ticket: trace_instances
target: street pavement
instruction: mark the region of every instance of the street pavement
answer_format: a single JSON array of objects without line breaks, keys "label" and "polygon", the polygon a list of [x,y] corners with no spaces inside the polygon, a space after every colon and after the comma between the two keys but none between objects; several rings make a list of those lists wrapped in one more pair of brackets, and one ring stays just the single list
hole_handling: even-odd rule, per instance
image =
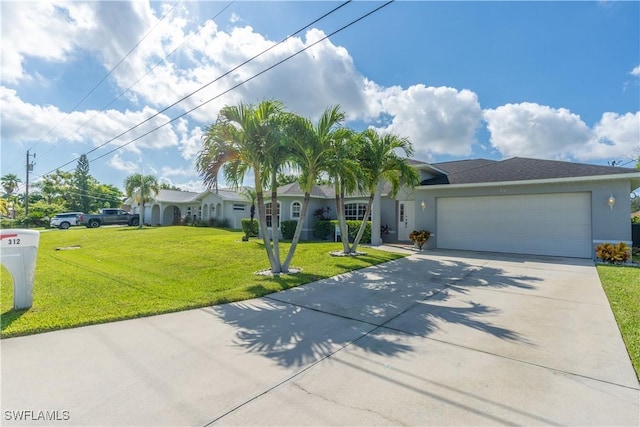
[{"label": "street pavement", "polygon": [[174,426],[179,425],[492,425],[640,425],[640,388],[592,260],[439,250],[411,253],[408,257],[248,301],[150,317],[1,340],[2,425]]}]

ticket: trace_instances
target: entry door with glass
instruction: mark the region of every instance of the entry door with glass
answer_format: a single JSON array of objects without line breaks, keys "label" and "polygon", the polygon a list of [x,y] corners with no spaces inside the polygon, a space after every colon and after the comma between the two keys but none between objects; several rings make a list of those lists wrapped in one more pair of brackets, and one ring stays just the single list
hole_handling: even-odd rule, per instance
[{"label": "entry door with glass", "polygon": [[400,201],[398,205],[399,212],[398,213],[398,241],[409,241],[409,235],[413,230],[415,226],[414,216],[415,212],[415,201]]}]

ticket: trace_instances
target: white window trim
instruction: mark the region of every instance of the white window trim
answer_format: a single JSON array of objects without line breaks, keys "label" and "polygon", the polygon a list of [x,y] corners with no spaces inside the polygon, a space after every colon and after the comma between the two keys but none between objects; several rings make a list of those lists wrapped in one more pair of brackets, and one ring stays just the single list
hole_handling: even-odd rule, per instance
[{"label": "white window trim", "polygon": [[[281,202],[277,202],[278,208],[278,214],[279,212],[278,219],[278,228],[280,228],[282,220],[281,209]],[[267,210],[267,205],[271,205],[271,202],[267,202],[266,204],[265,202],[265,214]],[[272,216],[272,214],[266,214],[267,217]],[[271,226],[266,227],[269,229],[273,227]]]},{"label": "white window trim", "polygon": [[[302,203],[298,201],[293,201],[290,206],[291,218],[293,221],[294,219],[296,220],[300,219]],[[295,216],[294,215],[294,205],[296,204],[300,205],[299,206],[297,213],[299,215]]]},{"label": "white window trim", "polygon": [[[345,220],[346,218],[346,209],[348,205],[356,204],[360,205],[361,203],[364,207],[365,209],[365,211],[368,204],[368,200],[352,200],[348,201],[345,201],[344,208],[345,212],[342,213],[345,215]],[[357,221],[361,221],[363,219],[357,219]],[[372,213],[371,211],[370,215],[370,217]]]}]

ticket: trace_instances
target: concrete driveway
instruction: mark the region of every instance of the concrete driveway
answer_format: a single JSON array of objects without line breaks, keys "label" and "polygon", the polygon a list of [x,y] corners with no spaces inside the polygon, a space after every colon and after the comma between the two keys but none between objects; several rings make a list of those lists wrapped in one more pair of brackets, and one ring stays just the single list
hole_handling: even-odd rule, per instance
[{"label": "concrete driveway", "polygon": [[2,425],[455,425],[638,425],[640,421],[640,388],[592,261],[452,251],[430,251],[250,301],[102,325],[2,340]]}]

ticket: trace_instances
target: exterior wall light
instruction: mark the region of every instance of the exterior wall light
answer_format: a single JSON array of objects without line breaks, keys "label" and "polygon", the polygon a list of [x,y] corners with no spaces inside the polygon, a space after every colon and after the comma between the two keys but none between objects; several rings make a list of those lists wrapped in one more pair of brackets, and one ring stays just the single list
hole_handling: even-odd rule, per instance
[{"label": "exterior wall light", "polygon": [[615,197],[612,195],[611,194],[608,198],[607,203],[611,210],[612,210],[614,205],[615,205],[616,201]]},{"label": "exterior wall light", "polygon": [[421,207],[423,211],[426,209],[426,203],[423,199],[420,204]]}]

